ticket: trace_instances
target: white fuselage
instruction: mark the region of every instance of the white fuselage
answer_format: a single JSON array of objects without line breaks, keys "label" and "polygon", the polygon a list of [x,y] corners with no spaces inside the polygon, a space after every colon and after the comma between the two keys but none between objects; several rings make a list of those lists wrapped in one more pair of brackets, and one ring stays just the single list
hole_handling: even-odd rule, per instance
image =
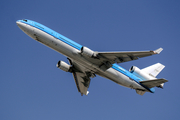
[{"label": "white fuselage", "polygon": [[84,67],[90,71],[93,71],[94,73],[103,77],[111,80],[121,85],[129,88],[136,89],[146,90],[145,88],[127,76],[120,72],[112,68],[110,68],[105,71],[101,70],[99,67],[92,63],[87,59],[86,59],[81,55],[79,54],[80,52],[81,51],[61,41],[55,37],[37,28],[27,24],[20,22],[17,21],[17,25],[28,35],[32,38],[41,43],[51,48],[69,58],[76,62],[78,64]]}]

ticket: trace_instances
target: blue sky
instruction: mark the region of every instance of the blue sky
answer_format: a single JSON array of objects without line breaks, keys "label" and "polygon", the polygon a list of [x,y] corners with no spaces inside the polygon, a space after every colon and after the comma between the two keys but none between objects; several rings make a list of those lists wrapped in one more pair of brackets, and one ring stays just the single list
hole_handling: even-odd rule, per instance
[{"label": "blue sky", "polygon": [[[179,114],[180,102],[179,86],[180,82],[178,75],[180,54],[179,53],[180,49],[179,45],[180,35],[180,9],[178,0],[127,0],[105,0],[75,0],[36,0],[32,1],[24,0],[1,0],[0,9],[0,29],[1,27],[0,38],[1,43],[0,46],[1,55],[0,64],[1,68],[0,77],[0,120],[55,120],[59,119],[68,120],[72,119],[75,120],[90,120],[94,119],[107,120],[111,119],[115,120],[124,119],[129,120],[136,119],[134,120],[144,119],[148,120],[157,119],[169,120],[170,119],[180,119]],[[135,91],[118,85],[111,81],[98,76],[91,81],[89,91],[89,95],[81,97],[76,88],[72,75],[56,68],[56,63],[60,60],[67,61],[66,57],[35,41],[22,32],[17,26],[15,22],[20,19],[25,18],[36,21],[58,32],[84,46],[86,46],[96,51],[127,51],[154,50],[160,47],[165,48],[161,54],[125,63],[119,64],[127,70],[133,65],[137,66],[141,69],[159,62],[166,66],[164,70],[158,75],[158,78],[165,78],[169,80],[164,89],[156,89],[156,94],[147,93],[143,96],[136,94]]]}]

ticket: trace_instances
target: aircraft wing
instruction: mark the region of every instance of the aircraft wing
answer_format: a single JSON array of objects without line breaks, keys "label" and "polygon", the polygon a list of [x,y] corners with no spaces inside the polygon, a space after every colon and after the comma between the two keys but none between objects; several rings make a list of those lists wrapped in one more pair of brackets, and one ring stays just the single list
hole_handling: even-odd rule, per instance
[{"label": "aircraft wing", "polygon": [[72,72],[77,88],[79,93],[80,91],[81,95],[88,95],[89,91],[88,90],[90,83],[91,79],[89,78],[92,77],[92,73],[88,72],[88,70],[84,67],[76,63],[72,60],[68,58],[69,61],[73,68]]},{"label": "aircraft wing", "polygon": [[97,54],[105,59],[107,59],[111,64],[116,63],[120,63],[129,61],[136,60],[139,58],[150,56],[156,54],[158,54],[164,49],[160,48],[154,51],[137,51],[121,52],[98,52]]}]

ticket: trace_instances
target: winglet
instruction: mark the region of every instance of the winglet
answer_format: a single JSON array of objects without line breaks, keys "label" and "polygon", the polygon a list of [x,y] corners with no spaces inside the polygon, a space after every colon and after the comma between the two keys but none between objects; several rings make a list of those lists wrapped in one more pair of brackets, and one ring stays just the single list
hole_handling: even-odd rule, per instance
[{"label": "winglet", "polygon": [[155,54],[160,54],[160,53],[163,49],[164,48],[160,48],[154,51]]}]

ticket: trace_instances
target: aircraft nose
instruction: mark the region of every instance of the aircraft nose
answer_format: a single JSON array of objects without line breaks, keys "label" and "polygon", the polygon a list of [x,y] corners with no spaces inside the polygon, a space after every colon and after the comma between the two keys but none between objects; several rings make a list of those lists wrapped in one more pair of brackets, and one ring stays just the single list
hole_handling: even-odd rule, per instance
[{"label": "aircraft nose", "polygon": [[27,29],[26,24],[25,24],[20,21],[16,21],[17,26],[23,31],[25,32]]},{"label": "aircraft nose", "polygon": [[[27,25],[25,22],[22,22],[25,21],[25,20],[22,21],[22,20],[18,20],[18,21],[16,21],[17,26],[25,33],[29,36],[32,37],[33,39],[36,39],[36,38],[34,38],[35,36],[34,36],[34,31],[33,28],[30,25]],[[26,22],[28,22],[26,21]]]},{"label": "aircraft nose", "polygon": [[20,28],[22,28],[22,25],[20,21],[16,21],[17,26]]}]

